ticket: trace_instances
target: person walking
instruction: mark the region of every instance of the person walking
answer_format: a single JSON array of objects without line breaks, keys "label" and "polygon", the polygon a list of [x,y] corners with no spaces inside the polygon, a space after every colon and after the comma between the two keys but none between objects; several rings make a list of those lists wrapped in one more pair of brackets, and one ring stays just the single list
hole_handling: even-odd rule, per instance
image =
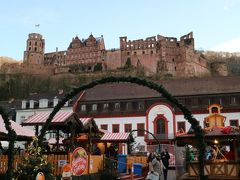
[{"label": "person walking", "polygon": [[149,157],[148,155],[149,170],[148,174],[145,180],[159,180],[159,176],[158,172],[160,167],[159,164],[159,163],[156,158],[154,154],[150,153]]},{"label": "person walking", "polygon": [[161,153],[161,159],[164,166],[163,168],[164,180],[167,180],[167,176],[168,172],[169,162],[170,156],[167,149],[165,149],[165,151]]}]

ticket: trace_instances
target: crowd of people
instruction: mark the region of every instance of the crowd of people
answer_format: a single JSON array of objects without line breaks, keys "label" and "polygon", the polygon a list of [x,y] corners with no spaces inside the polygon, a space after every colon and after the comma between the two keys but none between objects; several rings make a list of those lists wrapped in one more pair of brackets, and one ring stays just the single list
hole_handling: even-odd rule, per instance
[{"label": "crowd of people", "polygon": [[168,172],[169,162],[170,156],[167,149],[166,149],[160,154],[154,153],[150,153],[148,157],[149,168],[149,172],[146,178],[146,180],[160,180],[161,175],[163,174],[164,180],[167,180],[167,176]]}]

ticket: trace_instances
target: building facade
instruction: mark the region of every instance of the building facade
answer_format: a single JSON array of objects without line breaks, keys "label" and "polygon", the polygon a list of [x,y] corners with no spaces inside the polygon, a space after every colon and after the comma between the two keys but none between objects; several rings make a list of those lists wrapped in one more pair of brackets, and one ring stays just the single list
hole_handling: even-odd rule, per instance
[{"label": "building facade", "polygon": [[24,53],[24,63],[31,64],[43,64],[47,66],[55,66],[56,68],[55,73],[68,72],[88,72],[108,70],[115,70],[121,68],[126,68],[127,62],[137,69],[141,69],[148,74],[167,74],[173,76],[185,77],[210,75],[210,68],[206,59],[195,51],[193,34],[192,32],[183,36],[179,39],[172,37],[166,37],[159,35],[137,40],[128,40],[127,37],[120,37],[120,49],[114,49],[106,50],[103,36],[95,38],[92,34],[86,39],[81,39],[77,36],[71,41],[67,50],[60,51],[56,48],[56,52],[44,53],[44,40],[40,34],[33,33],[29,34],[26,51]]},{"label": "building facade", "polygon": [[[183,113],[170,103],[158,93],[148,88],[129,83],[112,83],[95,86],[95,87],[80,93],[81,99],[77,96],[66,105],[62,110],[72,111],[74,106],[74,110],[82,118],[93,117],[99,128],[104,129],[110,132],[130,132],[131,130],[142,129],[147,130],[155,135],[162,144],[174,144],[173,139],[178,133],[187,132],[190,128],[190,123],[184,118]],[[205,78],[197,79],[197,78],[181,80],[167,80],[159,82],[181,103],[186,106],[191,110],[193,115],[199,122],[202,127],[205,127],[205,118],[209,116],[209,106],[216,104],[222,107],[221,111],[221,115],[225,117],[225,126],[239,126],[240,112],[240,84],[239,86],[240,77],[216,77],[212,78]],[[33,97],[22,101],[22,106],[17,111],[16,116],[16,120],[19,124],[25,119],[37,112],[42,111],[51,111],[56,104],[54,96],[49,96],[46,98],[39,96],[38,100],[35,98],[35,106],[31,105]],[[136,143],[136,147],[142,151],[146,150],[148,145],[157,144],[151,135],[146,135],[143,131],[133,132]],[[43,101],[46,104],[42,105]]]}]

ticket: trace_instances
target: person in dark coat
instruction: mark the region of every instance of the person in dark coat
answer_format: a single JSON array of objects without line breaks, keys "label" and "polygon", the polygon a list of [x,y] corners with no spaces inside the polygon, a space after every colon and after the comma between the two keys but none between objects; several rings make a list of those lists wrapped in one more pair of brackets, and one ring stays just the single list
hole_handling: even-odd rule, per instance
[{"label": "person in dark coat", "polygon": [[168,172],[169,162],[170,156],[167,149],[165,149],[165,151],[161,153],[161,157],[163,165],[164,165],[163,172],[164,176],[164,180],[167,180],[167,176]]}]

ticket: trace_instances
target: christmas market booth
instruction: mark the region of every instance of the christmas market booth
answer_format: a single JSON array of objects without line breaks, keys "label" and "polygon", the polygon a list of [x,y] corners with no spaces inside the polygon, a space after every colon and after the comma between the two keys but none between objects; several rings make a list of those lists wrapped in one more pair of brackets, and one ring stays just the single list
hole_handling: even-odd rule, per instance
[{"label": "christmas market booth", "polygon": [[[205,154],[203,155],[205,162],[204,171],[205,175],[207,175],[209,179],[224,179],[228,178],[235,179],[240,179],[239,172],[239,165],[238,161],[239,153],[238,151],[240,146],[239,141],[240,135],[240,131],[239,127],[235,126],[225,126],[225,117],[220,114],[221,106],[216,104],[209,106],[209,116],[204,119],[204,128],[206,147]],[[189,132],[182,132],[175,138],[175,142],[177,146],[184,146],[187,148],[186,153],[186,173],[179,179],[184,179],[198,177],[198,157],[196,149],[196,141],[194,133],[193,133],[190,128]]]}]

